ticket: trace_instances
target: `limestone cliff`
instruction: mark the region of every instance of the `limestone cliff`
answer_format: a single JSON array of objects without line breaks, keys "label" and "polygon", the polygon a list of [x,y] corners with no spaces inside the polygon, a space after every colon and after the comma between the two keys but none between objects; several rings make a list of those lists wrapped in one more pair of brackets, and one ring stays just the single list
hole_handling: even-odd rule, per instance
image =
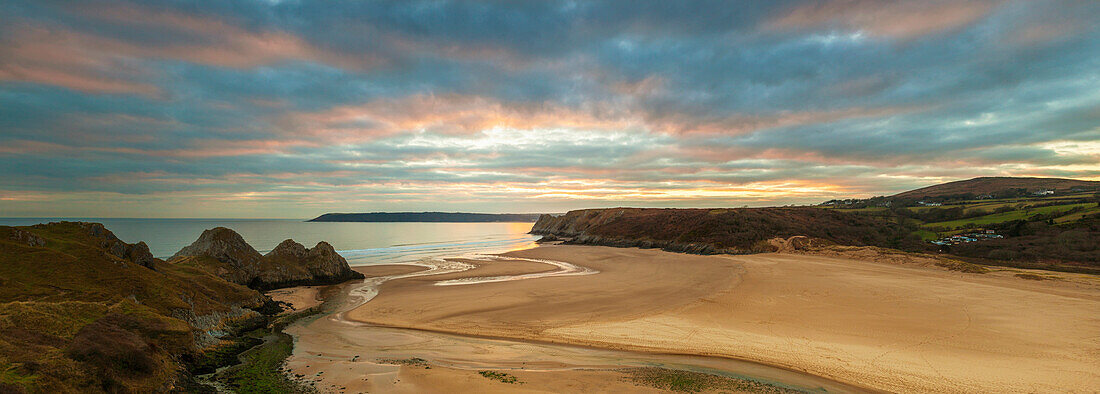
[{"label": "limestone cliff", "polygon": [[261,255],[238,234],[229,228],[220,227],[204,231],[194,243],[182,249],[168,260],[173,263],[197,265],[224,279],[256,289],[269,289],[301,285],[317,285],[338,283],[349,280],[363,278],[362,274],[352,270],[345,259],[336,252],[331,245],[322,241],[313,248],[308,248],[290,239],[284,241],[266,255]]}]

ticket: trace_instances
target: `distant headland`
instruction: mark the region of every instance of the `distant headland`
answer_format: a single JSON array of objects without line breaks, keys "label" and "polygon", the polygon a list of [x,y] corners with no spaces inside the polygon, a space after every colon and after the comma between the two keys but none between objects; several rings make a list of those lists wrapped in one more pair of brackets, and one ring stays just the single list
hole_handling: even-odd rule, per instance
[{"label": "distant headland", "polygon": [[541,214],[499,214],[477,213],[447,212],[374,212],[370,213],[327,213],[308,221],[311,222],[461,222],[465,223],[480,222],[535,222]]}]

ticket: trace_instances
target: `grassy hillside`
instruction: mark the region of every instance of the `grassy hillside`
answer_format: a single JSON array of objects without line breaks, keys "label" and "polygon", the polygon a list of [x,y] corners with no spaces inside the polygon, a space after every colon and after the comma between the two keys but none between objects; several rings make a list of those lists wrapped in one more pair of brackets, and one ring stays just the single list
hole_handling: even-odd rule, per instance
[{"label": "grassy hillside", "polygon": [[[962,198],[940,197],[936,206],[922,205],[913,200],[900,200],[889,197],[879,197],[863,200],[844,200],[821,207],[829,210],[863,216],[873,216],[917,226],[916,234],[928,242],[954,235],[989,230],[1005,238],[988,239],[960,244],[937,246],[940,251],[975,262],[987,264],[1081,272],[1100,273],[1100,206],[1100,194],[1093,192],[1056,192],[1051,195],[1022,194],[1016,197],[975,199],[968,191]],[[955,184],[951,191],[959,191]]]},{"label": "grassy hillside", "polygon": [[862,215],[855,215],[815,208],[676,209],[615,208],[572,211],[557,217],[546,215],[535,224],[532,233],[574,237],[576,242],[633,246],[644,246],[703,253],[745,253],[773,250],[766,241],[775,237],[807,236],[847,245],[874,245],[910,249],[918,249],[926,246],[914,232],[917,228],[904,225],[893,219]]},{"label": "grassy hillside", "polygon": [[121,242],[100,225],[85,223],[55,223],[24,227],[0,227],[0,392],[150,392],[171,390],[179,380],[185,360],[198,356],[203,346],[210,344],[211,332],[223,330],[236,320],[259,316],[246,308],[262,306],[264,298],[258,292],[225,281],[202,270],[134,258],[132,246]]},{"label": "grassy hillside", "polygon": [[[956,220],[928,223],[922,225],[927,228],[938,228],[953,229],[964,228],[968,226],[980,226],[1017,220],[1024,220],[1036,215],[1050,215],[1055,218],[1068,217],[1071,212],[1083,213],[1086,208],[1096,208],[1097,203],[1071,203],[1033,208],[1026,204],[1019,208],[1010,210],[1006,212],[996,213]],[[989,212],[981,208],[974,209],[965,207],[964,213],[971,214]]]},{"label": "grassy hillside", "polygon": [[915,199],[971,195],[975,197],[982,195],[993,195],[1015,189],[1021,189],[1025,192],[1032,192],[1040,190],[1052,190],[1060,192],[1068,192],[1074,189],[1082,189],[1086,191],[1100,190],[1100,181],[1086,181],[1070,179],[1056,178],[999,177],[981,177],[968,180],[950,182],[926,187],[897,194],[891,197],[898,199]]},{"label": "grassy hillside", "polygon": [[[874,246],[917,252],[940,252],[973,262],[986,264],[1092,273],[1100,273],[1100,195],[1084,192],[1038,196],[1027,192],[1026,197],[969,199],[946,198],[936,206],[917,205],[917,201],[894,200],[884,197],[862,200],[835,200],[821,207],[720,209],[653,209],[623,208],[580,210],[557,216],[543,215],[534,226],[531,232],[569,238],[569,242],[617,246],[653,247],[693,253],[748,253],[772,251],[775,247],[768,243],[768,239],[807,236],[843,245]],[[967,236],[974,241],[941,245],[930,243],[954,235],[975,233],[980,231],[983,235],[992,230],[991,236]]]}]

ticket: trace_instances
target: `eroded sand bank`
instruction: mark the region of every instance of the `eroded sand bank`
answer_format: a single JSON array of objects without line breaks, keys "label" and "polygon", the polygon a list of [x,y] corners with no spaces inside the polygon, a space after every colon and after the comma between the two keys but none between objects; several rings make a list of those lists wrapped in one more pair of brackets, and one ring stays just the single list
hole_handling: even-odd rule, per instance
[{"label": "eroded sand bank", "polygon": [[[830,257],[777,254],[737,256],[695,256],[650,250],[554,245],[506,254],[518,258],[558,260],[598,270],[598,274],[455,286],[434,286],[435,278],[423,276],[386,282],[372,301],[343,315],[348,319],[366,323],[485,336],[519,338],[613,348],[740,358],[781,366],[843,381],[893,391],[986,392],[1088,392],[1100,386],[1100,292],[1096,286],[1058,281],[1029,281],[1006,275],[965,274],[927,267],[901,266]],[[449,278],[480,275],[469,270]]]}]

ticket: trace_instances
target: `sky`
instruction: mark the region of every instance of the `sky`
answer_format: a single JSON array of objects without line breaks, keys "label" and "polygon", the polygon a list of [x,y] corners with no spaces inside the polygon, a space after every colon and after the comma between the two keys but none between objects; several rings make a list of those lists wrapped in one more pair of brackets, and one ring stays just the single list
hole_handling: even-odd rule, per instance
[{"label": "sky", "polygon": [[1100,180],[1100,8],[1100,1],[554,1],[537,2],[365,1],[4,1],[0,1],[0,217],[99,217],[308,218],[327,212],[413,211],[550,212],[613,206],[680,207],[766,206],[817,203],[834,198],[886,195],[932,184],[980,176],[1045,176]]}]

